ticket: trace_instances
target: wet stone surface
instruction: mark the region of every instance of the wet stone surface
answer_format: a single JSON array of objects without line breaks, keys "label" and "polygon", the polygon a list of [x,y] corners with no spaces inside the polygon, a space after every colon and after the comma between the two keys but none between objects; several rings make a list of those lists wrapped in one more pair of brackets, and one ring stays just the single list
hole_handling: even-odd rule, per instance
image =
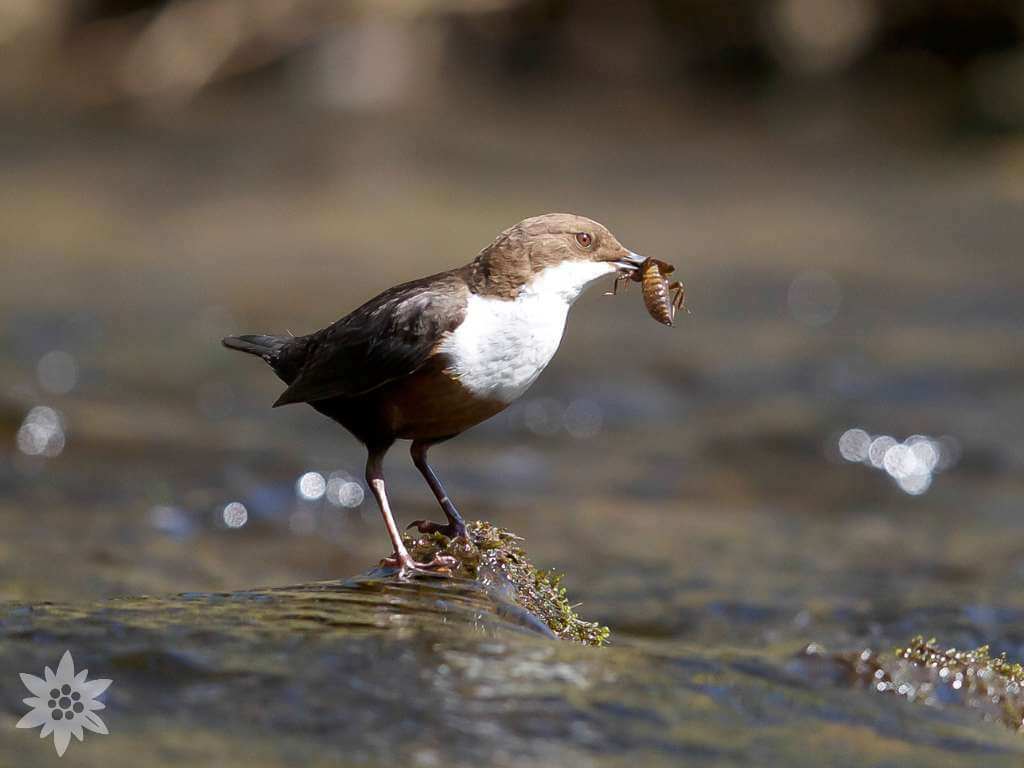
[{"label": "wet stone surface", "polygon": [[[624,654],[594,655],[574,643],[559,641],[535,618],[521,616],[514,605],[494,601],[495,590],[462,578],[419,578],[401,583],[389,577],[369,575],[348,581],[219,594],[187,594],[166,598],[129,598],[78,606],[51,604],[6,606],[0,625],[0,663],[6,669],[40,669],[60,648],[73,647],[80,661],[116,681],[103,698],[109,708],[103,713],[122,754],[127,742],[145,745],[135,764],[170,764],[186,759],[243,760],[246,751],[314,762],[336,755],[355,762],[390,759],[429,762],[431,754],[455,750],[466,763],[516,757],[571,760],[615,744],[620,750],[663,723],[654,700],[626,702],[616,693],[629,658]],[[18,765],[48,765],[54,755],[34,748],[22,731],[23,743],[3,738],[0,748],[5,756],[19,755]],[[91,745],[85,764],[103,764],[108,744]],[[628,712],[629,734],[613,732],[618,712]],[[17,695],[16,686],[6,679],[0,686],[4,695]]]},{"label": "wet stone surface", "polygon": [[[554,639],[509,617],[493,601],[489,590],[462,579],[418,579],[406,582],[368,575],[353,580],[228,593],[185,594],[166,598],[128,598],[84,605],[7,605],[0,621],[0,663],[6,669],[41,669],[70,647],[92,672],[115,680],[103,697],[110,735],[75,749],[76,765],[100,765],[130,750],[135,765],[174,765],[186,761],[268,764],[278,760],[307,764],[387,762],[478,764],[622,765],[629,759],[660,766],[693,760],[702,764],[743,765],[755,760],[799,763],[808,743],[835,749],[833,765],[903,754],[900,765],[940,765],[947,751],[990,765],[1014,765],[1024,751],[1017,739],[976,727],[978,702],[938,692],[920,708],[873,690],[881,679],[894,691],[901,681],[916,680],[915,690],[967,668],[972,678],[982,666],[967,658],[958,666],[919,643],[900,654],[827,656],[813,647],[789,662],[776,650],[707,648],[687,659],[672,659],[654,644],[593,649]],[[0,737],[0,754],[22,766],[50,765],[55,758],[23,731]],[[3,679],[0,690],[6,701],[18,698],[17,681]]]}]

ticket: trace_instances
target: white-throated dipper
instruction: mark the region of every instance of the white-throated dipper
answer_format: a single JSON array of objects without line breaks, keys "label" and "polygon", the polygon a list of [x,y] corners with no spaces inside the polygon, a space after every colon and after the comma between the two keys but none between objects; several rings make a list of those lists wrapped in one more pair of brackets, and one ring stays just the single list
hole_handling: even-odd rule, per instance
[{"label": "white-throated dipper", "polygon": [[525,392],[549,362],[560,344],[569,308],[590,282],[621,270],[634,271],[645,259],[623,247],[604,225],[573,214],[553,213],[525,219],[502,233],[465,266],[390,288],[328,327],[305,336],[244,335],[224,338],[225,346],[262,357],[288,386],[273,406],[304,402],[342,425],[367,447],[366,479],[379,507],[395,552],[382,563],[398,567],[401,576],[420,571],[444,570],[455,562],[442,556],[425,563],[415,562],[404,545],[387,500],[382,469],[383,456],[397,439],[412,440],[411,455],[446,515],[447,525],[419,520],[410,525],[425,533],[437,531],[451,537],[465,535],[465,523],[427,462],[427,450],[498,413]]}]

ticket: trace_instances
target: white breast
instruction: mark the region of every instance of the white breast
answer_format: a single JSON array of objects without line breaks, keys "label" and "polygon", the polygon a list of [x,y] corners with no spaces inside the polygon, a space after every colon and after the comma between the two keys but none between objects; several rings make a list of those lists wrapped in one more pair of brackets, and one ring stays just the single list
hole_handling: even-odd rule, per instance
[{"label": "white breast", "polygon": [[463,386],[477,396],[509,403],[523,394],[536,379],[552,358],[561,341],[569,308],[587,284],[616,270],[611,264],[599,262],[567,261],[541,271],[513,300],[485,297],[473,294],[469,297],[464,322],[441,343],[439,351],[448,354],[453,361],[451,368]]}]

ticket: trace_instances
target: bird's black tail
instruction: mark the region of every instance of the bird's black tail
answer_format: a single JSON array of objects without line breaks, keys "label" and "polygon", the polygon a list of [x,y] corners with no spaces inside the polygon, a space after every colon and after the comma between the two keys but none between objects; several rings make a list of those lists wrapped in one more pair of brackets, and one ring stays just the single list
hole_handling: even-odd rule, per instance
[{"label": "bird's black tail", "polygon": [[237,350],[262,357],[269,362],[272,357],[289,341],[291,337],[286,337],[267,335],[243,335],[239,336],[228,336],[221,341],[225,347]]},{"label": "bird's black tail", "polygon": [[309,346],[310,336],[241,335],[227,337],[222,340],[223,346],[261,357],[285,383],[289,384],[294,380],[305,361]]}]

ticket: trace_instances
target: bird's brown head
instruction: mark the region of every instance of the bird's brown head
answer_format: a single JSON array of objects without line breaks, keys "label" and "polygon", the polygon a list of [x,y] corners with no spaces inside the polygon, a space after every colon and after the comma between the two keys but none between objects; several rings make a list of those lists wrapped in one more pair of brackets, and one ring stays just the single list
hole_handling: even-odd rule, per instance
[{"label": "bird's brown head", "polygon": [[484,250],[470,266],[474,278],[470,281],[474,289],[511,299],[526,286],[542,280],[556,289],[564,288],[571,302],[588,282],[621,269],[635,269],[643,259],[622,246],[611,232],[601,224],[586,217],[564,213],[550,213],[525,219],[502,233]]}]

